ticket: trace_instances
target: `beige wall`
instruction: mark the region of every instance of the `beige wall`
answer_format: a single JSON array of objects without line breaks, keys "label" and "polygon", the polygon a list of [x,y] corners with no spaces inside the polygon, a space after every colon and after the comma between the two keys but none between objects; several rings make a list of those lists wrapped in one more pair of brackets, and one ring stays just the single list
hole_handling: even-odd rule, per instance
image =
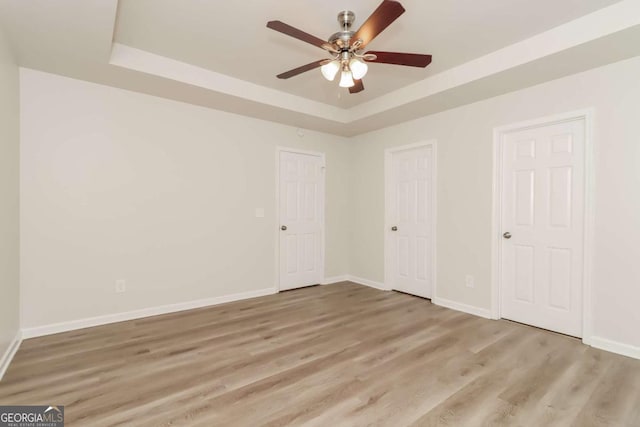
[{"label": "beige wall", "polygon": [[[91,317],[270,288],[274,286],[275,262],[275,146],[290,146],[327,153],[327,197],[326,276],[342,275],[348,273],[348,223],[343,213],[347,204],[348,146],[344,138],[308,131],[301,138],[294,128],[30,70],[22,68],[21,216],[21,257],[23,321],[26,328]],[[113,290],[117,279],[127,279],[127,293],[117,294]],[[255,208],[265,208],[266,218],[255,218]]]},{"label": "beige wall", "polygon": [[[351,156],[353,160],[351,219],[352,244],[350,274],[378,282],[384,281],[383,245],[384,203],[384,148],[437,138],[438,155],[437,297],[489,310],[491,303],[491,268],[493,149],[493,127],[590,107],[595,107],[595,251],[593,263],[594,334],[599,337],[633,346],[640,346],[640,262],[640,103],[640,57],[481,102],[469,105],[354,138]],[[475,275],[475,289],[465,287],[465,274]]]},{"label": "beige wall", "polygon": [[[636,347],[640,346],[640,309],[640,274],[637,244],[640,239],[640,93],[640,57],[350,139],[309,132],[301,139],[293,128],[29,70],[22,70],[21,218],[23,322],[28,327],[273,287],[274,265],[274,151],[277,144],[327,152],[327,277],[347,274],[377,282],[383,282],[384,148],[433,139],[438,141],[438,218],[437,275],[438,297],[484,309],[490,309],[493,157],[493,127],[569,111],[593,107],[595,112],[595,208],[593,277],[594,333],[597,337]],[[127,278],[128,293],[114,294],[114,281]],[[255,207],[266,207],[267,217],[261,220],[253,217]],[[475,289],[463,286],[466,273],[475,276]]]},{"label": "beige wall", "polygon": [[20,327],[19,322],[19,273],[18,264],[19,242],[19,176],[18,172],[19,158],[19,79],[18,68],[3,33],[0,28],[0,203],[1,207],[0,212],[0,360],[5,353],[14,339]]}]

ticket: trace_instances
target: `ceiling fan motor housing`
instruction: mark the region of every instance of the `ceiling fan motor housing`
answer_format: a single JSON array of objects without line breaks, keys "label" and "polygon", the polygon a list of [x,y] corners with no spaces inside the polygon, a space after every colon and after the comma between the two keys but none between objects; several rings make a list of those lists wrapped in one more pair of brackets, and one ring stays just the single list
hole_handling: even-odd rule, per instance
[{"label": "ceiling fan motor housing", "polygon": [[350,11],[343,11],[338,14],[337,18],[338,22],[343,30],[339,32],[333,34],[329,39],[329,43],[334,44],[339,46],[343,49],[348,49],[350,45],[350,42],[355,32],[350,30],[350,29],[355,21],[355,16],[354,12]]}]

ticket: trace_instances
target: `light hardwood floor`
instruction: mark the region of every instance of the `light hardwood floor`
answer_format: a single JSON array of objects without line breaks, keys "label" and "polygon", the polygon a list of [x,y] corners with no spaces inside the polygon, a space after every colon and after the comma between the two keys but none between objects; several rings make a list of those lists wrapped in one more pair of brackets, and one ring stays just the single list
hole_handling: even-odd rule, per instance
[{"label": "light hardwood floor", "polygon": [[640,361],[585,347],[579,340],[506,321],[491,321],[432,305],[429,301],[399,293],[378,291],[350,283],[310,288],[208,308],[81,330],[24,341],[0,386],[0,404],[64,404],[67,426],[149,426],[172,425],[205,426],[405,426],[640,426]]}]

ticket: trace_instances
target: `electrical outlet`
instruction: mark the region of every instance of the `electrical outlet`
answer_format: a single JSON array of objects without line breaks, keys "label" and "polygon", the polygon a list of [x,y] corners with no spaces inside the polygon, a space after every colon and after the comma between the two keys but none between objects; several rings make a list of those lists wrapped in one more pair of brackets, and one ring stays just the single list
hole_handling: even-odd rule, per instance
[{"label": "electrical outlet", "polygon": [[126,292],[126,280],[122,279],[118,280],[116,280],[115,285],[115,292],[118,293],[122,293]]},{"label": "electrical outlet", "polygon": [[474,277],[471,275],[466,275],[465,280],[466,287],[471,288],[475,288],[475,284]]}]

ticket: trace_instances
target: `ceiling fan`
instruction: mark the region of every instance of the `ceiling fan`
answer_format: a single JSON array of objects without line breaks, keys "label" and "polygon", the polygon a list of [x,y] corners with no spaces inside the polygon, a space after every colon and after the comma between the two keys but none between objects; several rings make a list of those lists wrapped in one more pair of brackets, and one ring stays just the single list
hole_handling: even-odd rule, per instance
[{"label": "ceiling fan", "polygon": [[323,59],[302,66],[278,75],[279,79],[287,79],[303,73],[320,67],[323,75],[327,80],[333,81],[340,71],[341,75],[339,86],[349,88],[350,93],[357,93],[364,90],[362,79],[368,71],[367,62],[391,64],[424,68],[431,63],[431,55],[407,53],[372,51],[362,52],[366,46],[400,16],[406,11],[398,1],[384,0],[360,28],[356,33],[350,29],[355,20],[355,14],[350,11],[344,11],[338,14],[338,21],[341,26],[342,30],[334,34],[326,41],[304,32],[280,21],[268,21],[267,27],[323,49],[334,56],[332,59]]}]

